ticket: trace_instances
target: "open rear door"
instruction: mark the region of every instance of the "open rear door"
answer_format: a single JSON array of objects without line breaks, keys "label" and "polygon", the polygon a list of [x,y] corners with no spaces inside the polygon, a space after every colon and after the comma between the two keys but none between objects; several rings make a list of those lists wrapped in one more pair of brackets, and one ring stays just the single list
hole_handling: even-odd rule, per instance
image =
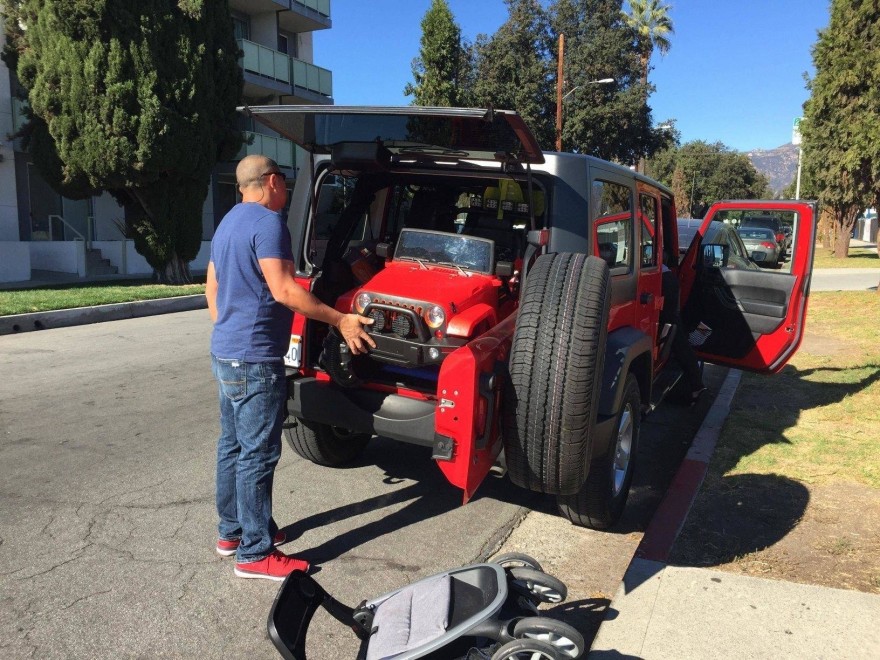
[{"label": "open rear door", "polygon": [[[804,330],[814,250],[817,215],[815,202],[768,200],[718,202],[708,210],[698,234],[682,262],[683,277],[682,288],[687,296],[683,311],[685,323],[691,331],[690,341],[701,360],[762,373],[775,373],[782,369],[800,345]],[[706,244],[703,239],[712,220],[721,221],[736,227],[761,221],[773,223],[777,220],[791,229],[792,243],[782,248],[784,256],[778,268],[734,268],[727,260],[731,246]]]}]

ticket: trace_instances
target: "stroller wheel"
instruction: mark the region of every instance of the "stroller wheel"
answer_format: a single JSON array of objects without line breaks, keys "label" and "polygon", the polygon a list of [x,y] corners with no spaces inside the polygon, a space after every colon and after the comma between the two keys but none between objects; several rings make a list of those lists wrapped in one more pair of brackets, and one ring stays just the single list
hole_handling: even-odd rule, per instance
[{"label": "stroller wheel", "polygon": [[585,641],[581,633],[569,624],[556,620],[543,617],[527,617],[517,622],[513,631],[514,637],[521,639],[527,638],[547,642],[561,652],[562,656],[568,658],[578,658],[586,651]]},{"label": "stroller wheel", "polygon": [[499,564],[504,568],[515,568],[520,567],[543,571],[541,564],[535,559],[529,555],[523,553],[513,552],[501,554],[492,559],[491,563]]},{"label": "stroller wheel", "polygon": [[553,646],[543,641],[532,639],[516,639],[501,646],[492,656],[491,660],[564,660],[565,657]]},{"label": "stroller wheel", "polygon": [[512,568],[508,570],[510,577],[510,587],[519,593],[526,595],[539,602],[548,603],[561,603],[567,598],[567,588],[563,582],[544,572],[528,568]]}]

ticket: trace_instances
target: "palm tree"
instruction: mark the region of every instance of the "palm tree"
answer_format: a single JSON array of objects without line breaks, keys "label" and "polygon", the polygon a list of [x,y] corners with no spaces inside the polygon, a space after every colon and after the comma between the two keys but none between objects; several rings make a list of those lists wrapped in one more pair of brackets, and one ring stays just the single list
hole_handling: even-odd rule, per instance
[{"label": "palm tree", "polygon": [[629,0],[630,13],[622,12],[628,25],[637,32],[639,43],[639,55],[642,68],[642,84],[647,85],[650,58],[655,47],[663,55],[669,50],[671,43],[668,37],[675,33],[669,13],[671,6],[661,4],[660,0]]}]

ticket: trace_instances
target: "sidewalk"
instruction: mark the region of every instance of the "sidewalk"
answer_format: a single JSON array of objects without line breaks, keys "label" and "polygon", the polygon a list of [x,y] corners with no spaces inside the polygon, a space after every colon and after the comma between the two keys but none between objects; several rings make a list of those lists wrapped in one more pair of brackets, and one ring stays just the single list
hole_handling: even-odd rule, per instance
[{"label": "sidewalk", "polygon": [[589,658],[699,659],[708,658],[880,658],[880,595],[750,577],[715,570],[671,566],[666,563],[677,536],[698,493],[739,380],[739,372],[731,370],[664,499],[653,518],[606,613],[590,651]]}]

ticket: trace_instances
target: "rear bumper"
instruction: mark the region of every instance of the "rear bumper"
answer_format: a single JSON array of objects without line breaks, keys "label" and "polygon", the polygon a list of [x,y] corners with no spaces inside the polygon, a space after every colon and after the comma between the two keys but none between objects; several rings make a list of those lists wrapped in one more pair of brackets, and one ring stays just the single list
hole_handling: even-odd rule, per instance
[{"label": "rear bumper", "polygon": [[312,377],[302,377],[288,380],[288,411],[293,416],[310,421],[343,427],[355,432],[374,434],[409,443],[433,447],[435,440],[435,420],[436,406],[434,402],[415,399],[394,394],[361,389],[346,390],[326,381],[320,381]]}]

